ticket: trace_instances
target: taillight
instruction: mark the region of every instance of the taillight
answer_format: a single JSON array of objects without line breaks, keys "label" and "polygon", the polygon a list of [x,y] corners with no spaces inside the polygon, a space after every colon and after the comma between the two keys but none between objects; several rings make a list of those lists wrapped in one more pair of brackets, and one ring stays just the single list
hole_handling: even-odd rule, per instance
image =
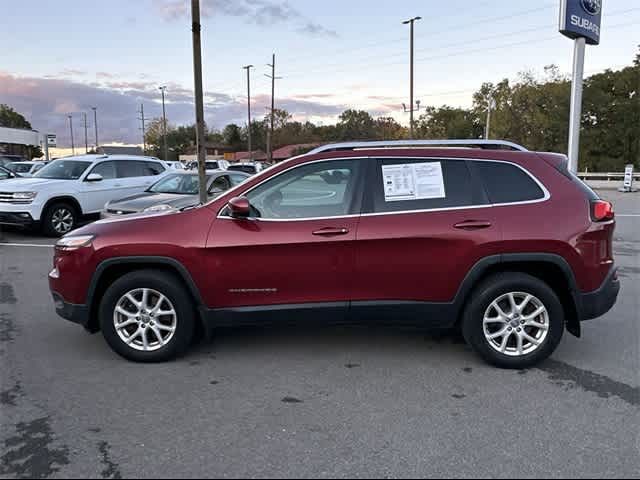
[{"label": "taillight", "polygon": [[596,222],[600,222],[610,220],[615,217],[613,206],[610,202],[598,200],[591,203],[591,214],[592,220]]}]

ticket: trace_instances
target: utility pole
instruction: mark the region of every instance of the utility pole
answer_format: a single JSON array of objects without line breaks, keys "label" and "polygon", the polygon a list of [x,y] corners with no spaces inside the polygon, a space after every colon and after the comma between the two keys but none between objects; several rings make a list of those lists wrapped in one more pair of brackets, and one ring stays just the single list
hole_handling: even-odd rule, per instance
[{"label": "utility pole", "polygon": [[281,77],[276,77],[275,72],[275,52],[272,56],[272,63],[266,65],[272,68],[271,75],[265,74],[265,76],[271,79],[272,86],[271,105],[270,123],[270,127],[268,136],[267,141],[267,159],[270,164],[272,162],[273,146],[274,121],[275,101],[275,80],[283,78]]},{"label": "utility pole", "polygon": [[75,155],[75,151],[74,138],[73,130],[72,115],[68,115],[68,116],[70,127],[71,144],[72,148],[72,154]]},{"label": "utility pole", "polygon": [[408,110],[403,104],[405,112],[410,112],[410,139],[413,139],[414,123],[414,111],[418,111],[420,108],[419,101],[416,108],[414,108],[414,22],[422,18],[418,16],[404,22],[405,25],[410,24],[410,106]]},{"label": "utility pole", "polygon": [[205,165],[206,156],[205,145],[204,103],[203,99],[201,41],[200,4],[199,0],[192,0],[192,29],[193,51],[194,76],[195,90],[196,120],[196,144],[198,160],[199,188],[199,195],[200,203],[204,204],[208,201]]},{"label": "utility pole", "polygon": [[485,135],[485,139],[489,141],[490,135],[490,128],[491,116],[492,110],[496,108],[496,103],[495,99],[491,96],[487,96],[487,117]]},{"label": "utility pole", "polygon": [[252,156],[252,137],[251,114],[251,104],[250,81],[250,69],[255,67],[252,65],[248,65],[243,67],[247,72],[247,97],[248,119],[248,146],[249,160],[253,160]]},{"label": "utility pole", "polygon": [[98,131],[97,112],[97,107],[92,107],[92,109],[94,113],[94,117],[95,137],[95,148],[97,154],[98,152],[99,145],[98,138]]},{"label": "utility pole", "polygon": [[85,154],[88,154],[88,138],[87,121],[87,117],[86,112],[83,112],[84,129],[85,147]]},{"label": "utility pole", "polygon": [[[167,125],[165,105],[165,96],[166,86],[162,86],[158,88],[162,91],[162,99],[163,121],[163,132],[164,154],[164,160],[167,161],[168,159],[167,135]],[[198,17],[199,15],[199,4],[198,6]],[[192,7],[193,9],[193,4]]]},{"label": "utility pole", "polygon": [[142,126],[141,131],[142,129],[143,147],[143,154],[147,155],[146,154],[146,130],[145,123],[147,119],[144,114],[144,105],[145,104],[141,103],[141,108],[139,112],[141,116],[137,119],[141,120]]}]

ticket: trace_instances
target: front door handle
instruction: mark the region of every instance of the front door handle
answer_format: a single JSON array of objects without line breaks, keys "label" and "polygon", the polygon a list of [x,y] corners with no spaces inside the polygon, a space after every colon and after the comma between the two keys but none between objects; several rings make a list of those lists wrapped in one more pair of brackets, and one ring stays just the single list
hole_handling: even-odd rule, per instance
[{"label": "front door handle", "polygon": [[339,228],[328,227],[313,231],[313,235],[320,236],[334,236],[345,235],[349,233],[349,229],[343,227]]},{"label": "front door handle", "polygon": [[461,222],[454,225],[454,228],[458,229],[467,230],[476,230],[489,228],[492,226],[491,222],[485,221],[481,221],[470,220]]}]

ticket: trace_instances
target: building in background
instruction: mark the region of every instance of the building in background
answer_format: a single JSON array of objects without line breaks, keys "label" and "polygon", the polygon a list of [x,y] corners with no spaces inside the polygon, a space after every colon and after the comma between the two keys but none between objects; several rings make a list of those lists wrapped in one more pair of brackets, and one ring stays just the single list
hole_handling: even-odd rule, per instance
[{"label": "building in background", "polygon": [[0,127],[0,154],[19,155],[28,159],[32,159],[34,149],[41,146],[41,135],[37,130]]}]

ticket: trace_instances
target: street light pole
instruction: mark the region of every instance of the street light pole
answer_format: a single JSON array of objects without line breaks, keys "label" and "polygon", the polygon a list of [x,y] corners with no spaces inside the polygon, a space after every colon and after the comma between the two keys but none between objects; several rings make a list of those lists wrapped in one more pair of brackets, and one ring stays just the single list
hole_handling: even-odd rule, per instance
[{"label": "street light pole", "polygon": [[200,4],[199,0],[192,0],[191,4],[192,8],[192,30],[193,52],[194,77],[195,89],[196,123],[196,144],[198,160],[199,188],[199,197],[200,203],[204,204],[208,201],[205,165],[206,158],[205,143],[204,108],[203,92],[202,69],[201,41]]},{"label": "street light pole", "polygon": [[97,154],[98,152],[99,145],[98,138],[98,131],[97,112],[97,107],[92,107],[92,109],[94,113],[94,118],[95,138],[95,148]]},{"label": "street light pole", "polygon": [[487,111],[487,117],[485,135],[485,139],[489,141],[490,135],[490,128],[491,116],[492,110],[496,108],[496,102],[494,98],[492,97],[487,97],[487,104],[488,102]]},{"label": "street light pole", "polygon": [[252,155],[252,139],[251,116],[251,104],[250,81],[250,69],[255,67],[252,65],[248,65],[243,67],[247,72],[247,94],[248,124],[248,148],[249,160],[253,160]]},{"label": "street light pole", "polygon": [[273,159],[273,140],[274,126],[275,100],[275,80],[283,78],[281,77],[276,77],[275,72],[275,53],[272,56],[272,64],[267,64],[267,66],[271,67],[271,75],[265,74],[265,76],[271,79],[272,89],[271,104],[270,127],[267,138],[268,162],[271,163]]},{"label": "street light pole", "polygon": [[[158,88],[162,91],[162,99],[163,121],[163,132],[164,154],[164,160],[168,162],[168,157],[167,134],[167,122],[166,117],[165,100],[165,96],[166,86],[162,86]],[[199,14],[199,4],[198,6],[198,16]]]},{"label": "street light pole", "polygon": [[69,122],[70,126],[70,132],[71,140],[72,154],[75,155],[75,151],[74,138],[73,130],[72,115],[68,115]]},{"label": "street light pole", "polygon": [[410,139],[413,139],[414,135],[414,116],[413,114],[416,109],[414,109],[414,22],[422,18],[418,16],[404,22],[403,24],[410,24],[410,105],[409,109],[410,117]]},{"label": "street light pole", "polygon": [[86,112],[83,112],[84,128],[85,148],[85,154],[88,154],[88,142],[87,117]]}]

